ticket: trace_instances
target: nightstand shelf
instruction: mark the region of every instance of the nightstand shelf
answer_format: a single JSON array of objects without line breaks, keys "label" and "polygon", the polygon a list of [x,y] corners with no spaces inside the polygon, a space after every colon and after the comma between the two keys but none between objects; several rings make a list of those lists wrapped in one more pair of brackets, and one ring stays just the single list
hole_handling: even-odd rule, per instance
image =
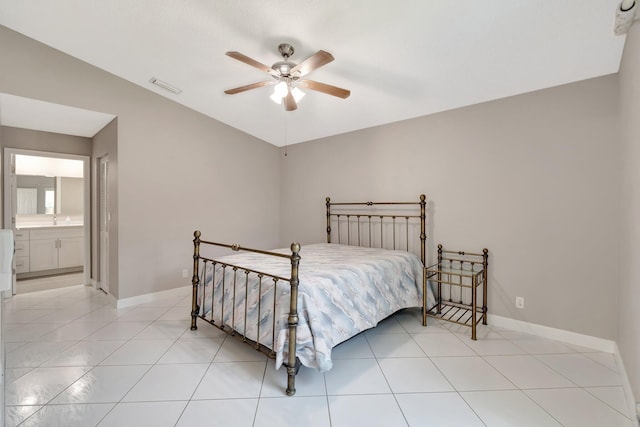
[{"label": "nightstand shelf", "polygon": [[472,340],[476,340],[477,323],[487,324],[487,287],[488,251],[485,247],[481,253],[472,253],[460,251],[446,251],[440,243],[438,249],[438,263],[425,268],[425,277],[434,291],[436,303],[431,307],[427,307],[425,315],[446,321],[470,327]]}]

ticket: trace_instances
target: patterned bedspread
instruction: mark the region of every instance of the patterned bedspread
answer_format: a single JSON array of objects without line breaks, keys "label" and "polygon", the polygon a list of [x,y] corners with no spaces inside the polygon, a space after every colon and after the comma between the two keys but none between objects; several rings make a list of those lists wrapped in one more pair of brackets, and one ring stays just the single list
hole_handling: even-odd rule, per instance
[{"label": "patterned bedspread", "polygon": [[[299,324],[297,331],[297,355],[303,365],[325,371],[332,367],[331,351],[334,346],[367,329],[374,327],[377,323],[400,309],[422,306],[422,264],[417,256],[408,252],[332,244],[303,245],[300,252],[298,312]],[[209,313],[213,304],[216,322],[224,315],[224,322],[242,334],[274,350],[276,354],[276,368],[280,367],[287,357],[288,339],[287,320],[290,294],[288,282],[278,281],[275,311],[275,333],[272,332],[274,305],[273,280],[265,278],[259,292],[255,274],[245,275],[240,268],[236,273],[236,288],[233,290],[233,268],[225,268],[225,284],[223,293],[221,266],[216,266],[214,298],[211,298],[211,285],[214,275],[212,265],[208,264],[205,280],[205,301],[200,313]],[[291,267],[289,259],[246,252],[218,258],[217,261],[288,278]],[[434,305],[433,294],[428,292],[428,306]],[[245,304],[247,309],[247,331],[244,327]],[[273,251],[290,255],[289,248]],[[250,278],[248,289],[245,293],[245,276]],[[224,294],[224,310],[220,310]],[[262,302],[258,310],[258,297]]]}]

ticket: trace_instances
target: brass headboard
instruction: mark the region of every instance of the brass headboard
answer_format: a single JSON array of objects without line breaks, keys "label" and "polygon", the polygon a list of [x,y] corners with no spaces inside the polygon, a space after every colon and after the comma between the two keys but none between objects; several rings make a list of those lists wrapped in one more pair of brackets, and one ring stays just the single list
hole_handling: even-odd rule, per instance
[{"label": "brass headboard", "polygon": [[[326,221],[327,243],[332,243],[332,221],[336,226],[335,243],[393,249],[403,249],[410,252],[410,228],[419,220],[420,231],[419,238],[420,256],[422,263],[426,266],[426,196],[422,194],[417,202],[331,202],[330,198],[326,197]],[[400,246],[404,238],[404,247]],[[410,207],[415,206],[415,210]]]}]

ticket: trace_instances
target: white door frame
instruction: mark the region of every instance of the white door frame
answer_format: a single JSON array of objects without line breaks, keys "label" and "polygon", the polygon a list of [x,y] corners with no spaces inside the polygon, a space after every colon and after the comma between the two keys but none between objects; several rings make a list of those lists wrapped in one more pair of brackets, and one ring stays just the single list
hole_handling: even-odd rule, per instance
[{"label": "white door frame", "polygon": [[[90,222],[91,218],[90,213],[90,183],[91,179],[90,170],[90,156],[69,154],[41,151],[20,149],[5,147],[3,155],[4,199],[4,228],[9,229],[14,229],[16,208],[14,193],[12,189],[11,180],[11,171],[15,169],[12,164],[16,154],[77,160],[83,161],[83,188],[84,192],[83,211],[84,257],[83,275],[85,284],[90,284],[90,265],[91,267],[90,246],[91,231]],[[14,268],[13,291],[15,295],[15,270]]]},{"label": "white door frame", "polygon": [[96,245],[98,253],[97,262],[98,260],[97,284],[104,292],[109,293],[109,233],[110,213],[109,190],[109,182],[108,153],[97,158],[97,190],[98,194],[97,201],[97,234],[98,244]]}]

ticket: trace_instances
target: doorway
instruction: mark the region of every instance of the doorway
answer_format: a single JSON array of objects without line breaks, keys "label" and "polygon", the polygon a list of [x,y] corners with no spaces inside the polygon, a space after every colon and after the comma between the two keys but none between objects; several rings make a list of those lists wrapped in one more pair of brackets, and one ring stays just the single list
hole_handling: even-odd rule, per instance
[{"label": "doorway", "polygon": [[4,155],[4,211],[5,228],[14,229],[16,251],[12,294],[90,283],[89,230],[89,156],[73,155],[27,150],[5,148]]}]

